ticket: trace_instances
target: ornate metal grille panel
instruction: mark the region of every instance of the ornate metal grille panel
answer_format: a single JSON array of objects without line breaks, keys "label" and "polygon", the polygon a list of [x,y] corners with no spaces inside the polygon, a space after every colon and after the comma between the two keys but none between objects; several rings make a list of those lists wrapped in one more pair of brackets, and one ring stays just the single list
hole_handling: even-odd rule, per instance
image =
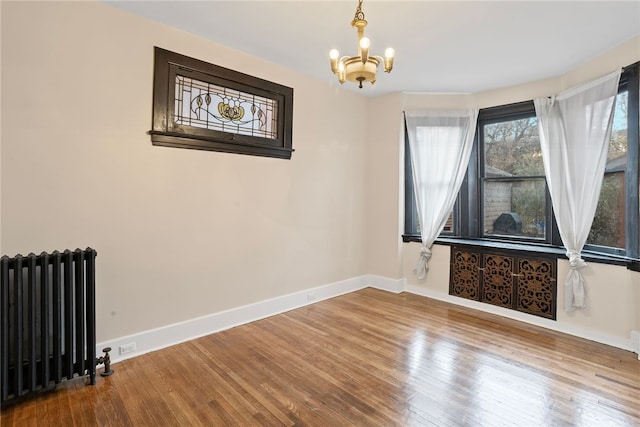
[{"label": "ornate metal grille panel", "polygon": [[176,75],[175,106],[175,120],[176,124],[184,125],[219,131],[272,139],[277,139],[277,112],[278,104],[276,100],[266,98],[179,75]]},{"label": "ornate metal grille panel", "polygon": [[538,259],[530,259],[520,258],[518,265],[519,275],[518,279],[517,302],[517,310],[544,317],[551,318],[555,318],[555,293],[556,283],[555,264],[552,260]]},{"label": "ornate metal grille panel", "polygon": [[543,256],[531,258],[529,253],[525,251],[460,245],[451,247],[451,264],[449,294],[530,314],[556,320],[556,275],[556,259]]},{"label": "ornate metal grille panel", "polygon": [[514,257],[503,256],[492,254],[484,254],[484,261],[482,300],[481,301],[504,307],[512,308],[513,302],[513,287]]},{"label": "ornate metal grille panel", "polygon": [[480,300],[480,294],[479,283],[480,277],[480,255],[476,253],[470,252],[453,251],[452,256],[453,260],[452,265],[450,289],[450,294],[456,296],[474,300]]}]

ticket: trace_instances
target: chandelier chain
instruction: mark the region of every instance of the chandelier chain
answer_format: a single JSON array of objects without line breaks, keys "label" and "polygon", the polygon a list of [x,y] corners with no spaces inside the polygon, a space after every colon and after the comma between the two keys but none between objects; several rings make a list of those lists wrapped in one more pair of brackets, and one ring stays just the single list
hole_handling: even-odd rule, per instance
[{"label": "chandelier chain", "polygon": [[351,24],[353,26],[355,22],[356,22],[360,20],[365,20],[365,16],[363,11],[362,10],[362,6],[363,0],[359,0],[359,3],[355,13],[354,18]]}]

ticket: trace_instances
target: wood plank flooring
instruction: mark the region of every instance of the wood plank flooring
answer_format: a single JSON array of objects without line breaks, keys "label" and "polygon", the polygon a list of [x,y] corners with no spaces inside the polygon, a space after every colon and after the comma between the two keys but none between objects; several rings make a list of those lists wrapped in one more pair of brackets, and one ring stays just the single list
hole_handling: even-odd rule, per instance
[{"label": "wood plank flooring", "polygon": [[640,426],[640,362],[635,354],[495,316],[406,293],[397,295],[373,289],[366,289],[115,364],[113,377],[98,377],[96,386],[85,386],[82,378],[62,384],[57,390],[3,409],[1,416],[1,426],[254,426],[513,426]]}]

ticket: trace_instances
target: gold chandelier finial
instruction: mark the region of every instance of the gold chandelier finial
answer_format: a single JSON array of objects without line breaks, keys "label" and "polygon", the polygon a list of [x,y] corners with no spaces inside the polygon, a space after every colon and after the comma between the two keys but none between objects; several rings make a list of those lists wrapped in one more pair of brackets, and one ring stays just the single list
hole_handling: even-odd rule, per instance
[{"label": "gold chandelier finial", "polygon": [[384,58],[380,56],[369,56],[370,40],[364,36],[364,29],[368,23],[362,10],[362,6],[363,0],[359,0],[354,17],[351,23],[352,27],[356,28],[358,39],[358,55],[350,57],[346,56],[340,57],[340,52],[336,49],[332,49],[329,53],[331,69],[334,74],[337,74],[339,82],[342,84],[347,80],[359,83],[359,88],[363,88],[363,82],[370,82],[374,84],[376,80],[377,69],[380,63],[384,63],[384,71],[388,73],[392,70],[395,52],[392,48],[386,48]]}]

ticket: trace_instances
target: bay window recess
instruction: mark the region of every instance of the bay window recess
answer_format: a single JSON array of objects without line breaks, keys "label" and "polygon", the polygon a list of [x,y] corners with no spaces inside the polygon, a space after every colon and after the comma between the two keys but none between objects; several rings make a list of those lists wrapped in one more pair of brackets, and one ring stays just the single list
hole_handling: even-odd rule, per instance
[{"label": "bay window recess", "polygon": [[[435,242],[451,244],[468,240],[477,244],[503,247],[510,245],[519,249],[564,256],[565,252],[555,218],[542,158],[538,121],[533,100],[520,103],[481,109],[478,116],[474,142],[465,176],[444,228]],[[640,243],[639,222],[639,131],[640,113],[639,62],[623,69],[619,82],[603,181],[594,218],[582,254],[585,260],[622,265],[637,269]],[[407,123],[405,135],[405,220],[404,241],[422,241],[416,205]]]}]

